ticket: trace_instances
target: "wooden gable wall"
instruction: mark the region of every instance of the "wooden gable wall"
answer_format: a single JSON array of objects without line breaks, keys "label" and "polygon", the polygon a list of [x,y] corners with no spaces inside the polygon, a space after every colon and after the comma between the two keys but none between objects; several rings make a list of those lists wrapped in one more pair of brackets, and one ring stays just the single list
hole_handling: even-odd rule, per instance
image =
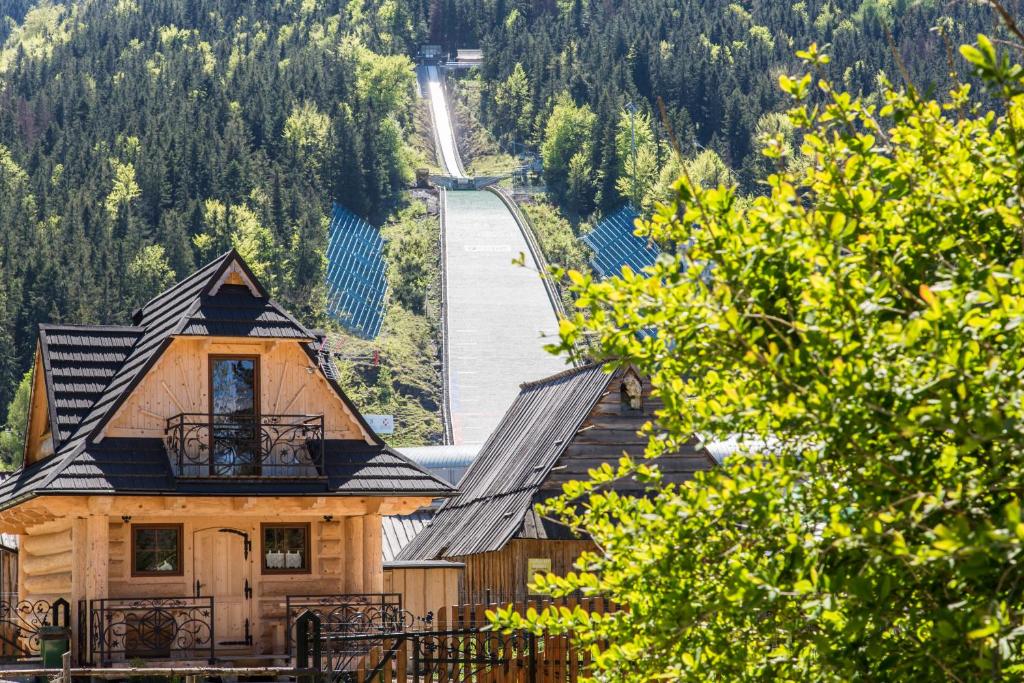
[{"label": "wooden gable wall", "polygon": [[[624,407],[620,392],[625,374],[632,370],[619,370],[611,375],[604,393],[556,463],[540,489],[541,493],[548,495],[561,493],[562,484],[568,481],[589,479],[588,470],[609,463],[614,468],[624,451],[634,458],[642,458],[648,439],[637,434],[645,423],[654,419],[656,412],[663,408],[662,402],[652,397],[650,381],[642,377],[642,411]],[[691,479],[696,471],[710,469],[716,465],[708,453],[697,451],[695,444],[681,453],[663,456],[656,461],[667,482],[679,482]],[[616,487],[626,491],[632,482],[622,482]]]},{"label": "wooden gable wall", "polygon": [[44,371],[41,354],[37,344],[37,348],[34,359],[32,386],[30,397],[29,415],[26,436],[25,465],[30,464],[51,454],[54,448],[53,438],[51,432],[53,426],[49,424],[48,398],[45,384]]},{"label": "wooden gable wall", "polygon": [[324,414],[327,439],[370,440],[355,417],[330,385],[315,362],[293,340],[271,341],[244,341],[213,338],[181,337],[176,338],[115,414],[105,429],[105,437],[163,437],[167,418],[182,413],[206,413],[209,409],[209,356],[220,354],[259,355],[260,359],[260,408],[262,414]]}]

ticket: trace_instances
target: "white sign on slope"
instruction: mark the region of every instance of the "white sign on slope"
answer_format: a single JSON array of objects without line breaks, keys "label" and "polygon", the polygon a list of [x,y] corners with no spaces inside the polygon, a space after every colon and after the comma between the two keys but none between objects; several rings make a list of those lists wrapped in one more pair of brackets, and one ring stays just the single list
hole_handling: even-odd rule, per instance
[{"label": "white sign on slope", "polygon": [[363,415],[366,421],[373,431],[379,434],[393,434],[395,426],[393,415]]}]

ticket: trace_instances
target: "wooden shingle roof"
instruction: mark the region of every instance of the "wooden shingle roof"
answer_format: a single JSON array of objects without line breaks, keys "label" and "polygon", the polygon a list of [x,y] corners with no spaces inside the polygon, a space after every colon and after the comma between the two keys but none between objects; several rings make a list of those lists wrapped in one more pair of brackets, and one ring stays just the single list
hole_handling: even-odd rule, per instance
[{"label": "wooden shingle roof", "polygon": [[[233,249],[157,296],[135,313],[131,327],[41,326],[40,341],[55,454],[24,468],[0,484],[0,510],[41,493],[147,492],[216,495],[260,495],[268,492],[306,494],[340,493],[447,496],[453,488],[384,445],[343,392],[321,347],[322,341],[270,298],[240,256]],[[161,439],[98,438],[103,427],[176,336],[204,335],[295,340],[324,373],[326,379],[360,424],[370,441],[326,441],[324,478],[288,485],[271,479],[239,485],[221,480],[206,482],[175,482]],[[239,274],[233,285],[226,282],[228,273]]]},{"label": "wooden shingle roof", "polygon": [[610,378],[601,365],[595,364],[565,371],[547,379],[522,385],[521,391],[460,482],[460,493],[444,502],[428,526],[397,555],[399,560],[442,559],[498,550],[519,531],[533,505],[535,496],[558,458],[604,392]]}]

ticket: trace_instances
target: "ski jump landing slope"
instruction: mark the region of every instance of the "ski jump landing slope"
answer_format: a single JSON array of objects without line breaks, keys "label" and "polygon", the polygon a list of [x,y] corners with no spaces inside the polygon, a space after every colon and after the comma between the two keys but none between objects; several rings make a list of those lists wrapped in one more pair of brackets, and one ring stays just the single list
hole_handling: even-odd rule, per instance
[{"label": "ski jump landing slope", "polygon": [[[444,191],[444,233],[446,336],[446,385],[453,443],[458,444],[482,444],[518,394],[520,383],[539,379],[565,369],[565,361],[544,351],[543,347],[557,336],[557,318],[519,224],[499,198],[488,191]],[[438,70],[427,67],[427,87],[441,162],[450,176],[465,177],[458,154],[457,144]],[[512,264],[523,253],[527,267]]]}]

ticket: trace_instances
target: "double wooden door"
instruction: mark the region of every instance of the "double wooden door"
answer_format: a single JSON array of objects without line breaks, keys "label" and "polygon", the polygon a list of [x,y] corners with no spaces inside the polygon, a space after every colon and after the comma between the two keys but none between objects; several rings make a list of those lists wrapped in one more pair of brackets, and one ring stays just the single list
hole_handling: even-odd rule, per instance
[{"label": "double wooden door", "polygon": [[214,596],[214,624],[217,649],[251,646],[252,594],[252,563],[251,540],[247,531],[231,528],[213,527],[194,531],[193,537],[193,563],[196,597]]}]

